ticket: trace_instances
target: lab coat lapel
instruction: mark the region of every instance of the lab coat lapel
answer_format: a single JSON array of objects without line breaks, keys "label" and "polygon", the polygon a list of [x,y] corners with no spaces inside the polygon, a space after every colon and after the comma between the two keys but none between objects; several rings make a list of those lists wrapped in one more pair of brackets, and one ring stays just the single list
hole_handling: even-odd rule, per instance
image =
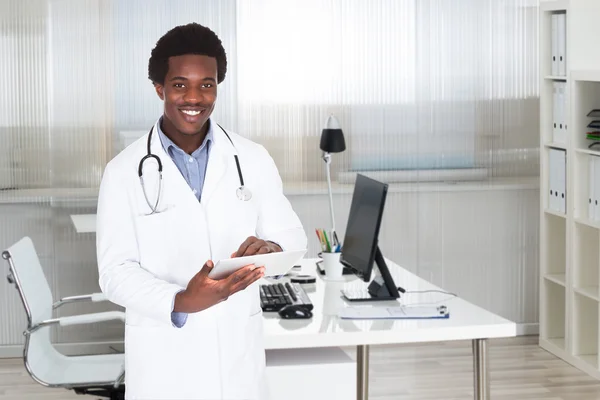
[{"label": "lab coat lapel", "polygon": [[220,128],[215,128],[213,136],[213,146],[210,152],[201,199],[201,203],[203,206],[207,205],[215,192],[224,183],[226,175],[229,171],[234,161],[233,153],[231,144]]},{"label": "lab coat lapel", "polygon": [[163,174],[161,200],[162,207],[159,208],[171,207],[177,204],[181,204],[182,200],[193,200],[194,203],[198,203],[195,196],[179,170],[171,158],[166,152],[163,147],[156,129],[153,132],[151,146],[152,152],[160,157],[163,168]]}]

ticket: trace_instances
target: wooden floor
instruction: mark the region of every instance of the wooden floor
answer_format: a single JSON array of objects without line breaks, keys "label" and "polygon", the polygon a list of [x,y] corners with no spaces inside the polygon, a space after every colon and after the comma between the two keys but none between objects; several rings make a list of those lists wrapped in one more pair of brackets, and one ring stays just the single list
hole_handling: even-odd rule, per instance
[{"label": "wooden floor", "polygon": [[[370,400],[462,400],[472,399],[472,360],[470,342],[449,342],[440,344],[405,346],[375,347],[371,349],[371,359]],[[519,400],[523,399],[566,400],[600,400],[600,382],[590,377],[538,347],[536,336],[502,340],[491,340],[489,346],[491,396],[493,400]],[[0,400],[17,399],[34,399],[38,400],[65,399],[93,400],[93,396],[79,396],[62,389],[47,389],[34,382],[27,374],[20,359],[0,359]]]}]

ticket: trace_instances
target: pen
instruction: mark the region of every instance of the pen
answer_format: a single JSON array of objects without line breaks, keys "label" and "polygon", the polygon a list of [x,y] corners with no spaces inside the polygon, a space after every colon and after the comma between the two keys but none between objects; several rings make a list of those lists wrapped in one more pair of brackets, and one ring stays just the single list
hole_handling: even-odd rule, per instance
[{"label": "pen", "polygon": [[327,237],[327,235],[325,231],[323,231],[323,234],[325,239],[327,250],[327,252],[331,252],[331,248],[330,243]]},{"label": "pen", "polygon": [[334,242],[335,245],[339,246],[339,242],[336,231],[334,229],[332,232],[332,235]]},{"label": "pen", "polygon": [[320,243],[321,249],[321,251],[326,251],[325,244],[323,237],[319,229],[315,229],[317,235]]}]

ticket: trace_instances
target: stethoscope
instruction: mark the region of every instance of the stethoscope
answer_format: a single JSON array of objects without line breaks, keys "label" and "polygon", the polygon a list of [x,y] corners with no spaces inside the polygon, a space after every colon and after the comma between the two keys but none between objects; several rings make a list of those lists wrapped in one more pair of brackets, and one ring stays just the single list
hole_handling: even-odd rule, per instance
[{"label": "stethoscope", "polygon": [[[154,128],[151,128],[148,135],[147,144],[147,154],[140,160],[138,168],[138,174],[146,202],[152,211],[150,214],[157,213],[159,203],[161,195],[162,183],[162,163],[160,157],[151,152],[151,143],[152,133]],[[143,163],[150,158],[155,159],[158,165],[159,180],[158,191],[156,202],[153,207],[150,202],[147,195],[144,183],[142,170],[143,168]],[[249,189],[245,187],[236,147],[224,128],[217,124],[225,134],[236,152],[234,155],[240,183],[240,187],[236,191],[237,198],[242,201],[249,201],[252,197],[252,193]]]}]

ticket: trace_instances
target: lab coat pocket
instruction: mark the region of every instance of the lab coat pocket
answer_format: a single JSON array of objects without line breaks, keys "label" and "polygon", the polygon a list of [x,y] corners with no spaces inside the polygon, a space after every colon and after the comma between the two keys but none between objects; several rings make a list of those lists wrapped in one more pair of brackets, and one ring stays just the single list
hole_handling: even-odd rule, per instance
[{"label": "lab coat pocket", "polygon": [[140,264],[143,268],[153,273],[156,277],[164,278],[171,258],[174,254],[173,241],[175,234],[173,230],[175,214],[177,214],[173,208],[163,212],[149,215],[138,216],[136,219],[136,224]]}]

